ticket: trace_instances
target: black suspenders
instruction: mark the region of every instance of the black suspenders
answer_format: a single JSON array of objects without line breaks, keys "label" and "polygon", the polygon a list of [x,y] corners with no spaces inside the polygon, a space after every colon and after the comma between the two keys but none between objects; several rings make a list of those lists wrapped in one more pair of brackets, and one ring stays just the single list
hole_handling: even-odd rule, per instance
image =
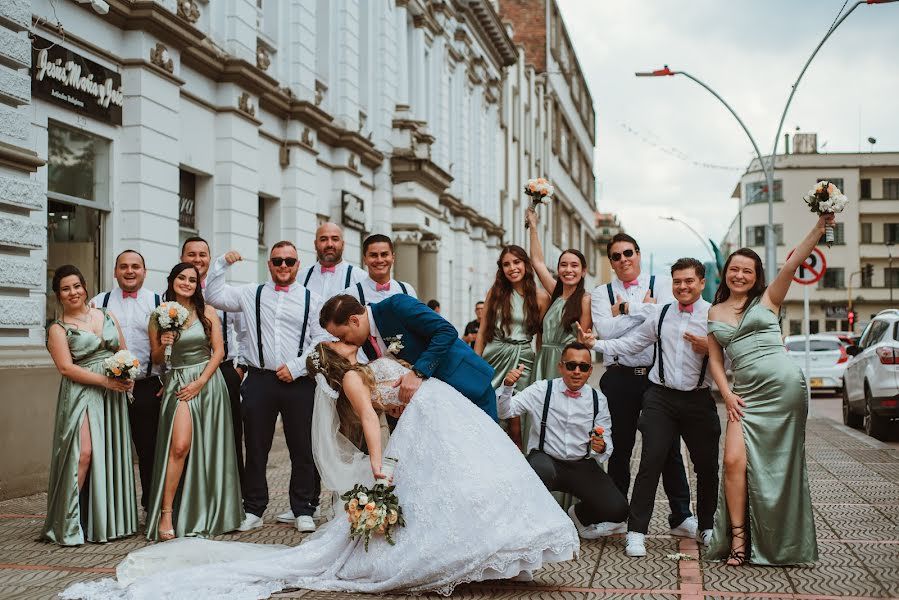
[{"label": "black suspenders", "polygon": [[[549,409],[553,386],[553,380],[547,380],[547,389],[544,400],[540,426],[540,432],[538,448],[540,452],[544,452],[544,447],[546,431],[546,427]],[[593,408],[593,419],[591,422],[591,430],[598,414],[598,392],[594,389],[592,390]],[[587,451],[584,458],[590,458],[591,442],[588,442]]]},{"label": "black suspenders", "polygon": [[[357,282],[356,286],[360,303],[364,306],[366,305],[365,295],[362,287],[361,282]],[[403,294],[408,295],[408,291],[404,283],[400,281],[396,281],[401,289]]]},{"label": "black suspenders", "polygon": [[305,301],[304,316],[300,339],[299,340],[298,357],[302,355],[304,342],[306,335],[309,313],[310,313],[311,295],[310,290],[306,289],[305,292]]},{"label": "black suspenders", "polygon": [[[659,380],[662,385],[665,385],[664,367],[662,345],[662,324],[666,314],[672,304],[668,304],[663,307],[659,317],[657,336],[658,337],[657,348]],[[709,355],[707,353],[703,358],[697,385],[697,389],[703,385],[708,365]]]},{"label": "black suspenders", "polygon": [[228,313],[223,311],[222,330],[223,339],[224,347],[224,359],[222,360],[227,360],[229,353],[228,340],[227,315]]},{"label": "black suspenders", "polygon": [[[349,288],[351,281],[352,265],[348,265],[347,272],[345,278],[344,289]],[[308,271],[303,283],[304,287],[307,287],[310,280],[315,267],[314,264]]]},{"label": "black suspenders", "polygon": [[[108,305],[111,295],[111,291],[105,293],[102,303],[102,308],[107,309]],[[161,304],[161,300],[159,294],[154,294],[154,300],[155,304],[154,308],[159,306]],[[147,370],[146,376],[149,377],[151,375],[152,367],[152,361],[148,361]]]},{"label": "black suspenders", "polygon": [[[256,329],[257,335],[257,347],[259,359],[259,368],[264,370],[265,366],[263,352],[261,321],[261,295],[262,291],[265,286],[262,284],[256,288],[255,303]],[[308,320],[310,312],[311,296],[311,291],[305,288],[305,302],[303,324],[299,341],[298,356],[302,355],[304,343],[308,326]]]},{"label": "black suspenders", "polygon": [[311,276],[314,270],[314,264],[308,271],[304,281],[304,287],[307,287],[309,282],[311,278]]},{"label": "black suspenders", "polygon": [[[615,299],[612,288],[612,284],[610,281],[606,286],[608,296],[610,304],[610,308],[615,306]],[[655,275],[650,276],[649,289],[650,297],[654,297],[654,293]],[[615,360],[616,365],[619,359],[616,355]],[[653,362],[655,362],[655,348],[654,351],[654,355]]]}]

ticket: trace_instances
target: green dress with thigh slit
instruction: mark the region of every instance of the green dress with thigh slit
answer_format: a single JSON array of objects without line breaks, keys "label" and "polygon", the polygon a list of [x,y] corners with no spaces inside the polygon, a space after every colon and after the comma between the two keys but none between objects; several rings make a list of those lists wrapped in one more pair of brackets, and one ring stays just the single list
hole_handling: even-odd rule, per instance
[{"label": "green dress with thigh slit", "polygon": [[[138,526],[138,517],[126,394],[91,385],[83,385],[62,376],[59,389],[51,455],[46,517],[41,537],[61,545],[79,545],[85,542],[104,542],[134,534]],[[112,317],[103,308],[104,320],[100,338],[92,332],[69,327],[60,321],[53,321],[66,331],[66,338],[73,362],[78,366],[98,374],[104,374],[103,360],[111,356],[121,348],[118,331]],[[83,490],[79,493],[77,479],[80,450],[80,429],[86,415],[89,420],[89,429],[92,447],[91,462]]]},{"label": "green dress with thigh slit", "polygon": [[[244,518],[234,443],[230,402],[225,382],[217,368],[212,376],[197,396],[185,403],[189,409],[191,421],[191,446],[185,462],[181,479],[173,501],[173,525],[177,537],[193,536],[210,537],[236,529]],[[202,323],[198,319],[183,331],[173,346],[171,358],[172,368],[165,374],[147,524],[147,539],[159,540],[159,520],[162,507],[164,482],[176,409],[182,402],[175,396],[179,389],[200,377],[210,360],[210,350]]]}]

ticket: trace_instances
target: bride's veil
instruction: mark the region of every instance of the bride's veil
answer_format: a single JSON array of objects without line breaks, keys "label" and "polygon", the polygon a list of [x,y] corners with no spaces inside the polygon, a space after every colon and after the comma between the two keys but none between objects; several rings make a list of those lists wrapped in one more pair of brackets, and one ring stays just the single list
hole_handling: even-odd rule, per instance
[{"label": "bride's veil", "polygon": [[333,490],[342,493],[352,489],[358,483],[368,486],[375,485],[369,457],[361,451],[347,438],[339,430],[340,423],[336,407],[337,392],[330,387],[324,375],[318,373],[315,378],[317,383],[312,423],[312,445],[314,460],[320,475],[323,489]]}]

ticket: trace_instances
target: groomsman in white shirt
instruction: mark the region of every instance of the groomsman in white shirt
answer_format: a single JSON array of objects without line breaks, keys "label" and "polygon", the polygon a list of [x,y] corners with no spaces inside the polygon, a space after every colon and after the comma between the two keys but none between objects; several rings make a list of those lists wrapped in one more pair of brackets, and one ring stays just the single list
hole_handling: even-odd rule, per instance
[{"label": "groomsman in white shirt", "polygon": [[[217,312],[222,325],[225,356],[219,368],[227,385],[232,415],[233,431],[240,484],[243,491],[245,473],[243,431],[240,391],[240,386],[244,373],[240,366],[240,339],[242,335],[242,315],[238,313],[230,313],[219,310]],[[204,238],[197,236],[186,239],[182,246],[181,261],[192,264],[197,268],[205,296],[205,288],[211,257],[209,244]]]},{"label": "groomsman in white shirt", "polygon": [[[498,394],[497,407],[501,420],[528,413],[530,426],[526,459],[549,490],[570,493],[580,499],[579,503],[569,508],[568,513],[583,539],[594,539],[610,534],[626,516],[628,511],[627,500],[600,465],[613,454],[612,424],[605,398],[587,384],[593,368],[589,347],[574,341],[564,348],[558,367],[561,378],[537,381],[522,391],[513,395],[515,385],[524,372],[521,366],[508,373]],[[604,428],[600,435],[595,434],[598,427]]]},{"label": "groomsman in white shirt", "polygon": [[[623,232],[614,236],[607,246],[607,256],[616,275],[612,282],[598,286],[591,292],[591,311],[595,331],[600,339],[609,340],[619,338],[642,324],[647,317],[654,314],[657,304],[668,304],[672,299],[669,278],[642,274],[640,249],[635,239]],[[608,472],[620,491],[626,496],[630,486],[630,465],[644,393],[649,384],[648,374],[655,360],[654,349],[648,348],[639,352],[629,353],[603,353],[605,372],[600,381],[600,387],[607,398],[613,426],[615,451],[609,462]],[[680,450],[680,443],[677,439],[672,445],[662,473],[663,484],[670,506],[669,524],[673,535],[695,537],[697,524],[690,509],[689,486]],[[621,523],[615,533],[626,532],[626,523]]]},{"label": "groomsman in white shirt", "polygon": [[639,326],[621,338],[597,341],[591,332],[579,332],[579,340],[603,354],[634,354],[654,345],[658,348],[656,362],[649,375],[650,385],[644,396],[639,428],[643,436],[641,460],[631,499],[626,551],[630,557],[646,556],[644,539],[651,519],[658,482],[672,445],[682,436],[692,459],[697,478],[698,540],[707,546],[711,537],[718,490],[718,445],[721,429],[714,400],[710,392],[710,378],[708,374],[708,312],[710,304],[701,297],[705,282],[705,267],[695,258],[681,258],[671,268],[675,301],[660,307]]},{"label": "groomsman in white shirt", "polygon": [[116,288],[99,294],[92,299],[91,305],[100,308],[105,308],[115,316],[118,321],[129,350],[134,354],[141,364],[141,376],[136,380],[133,392],[134,401],[127,405],[132,439],[137,452],[141,487],[141,504],[146,512],[148,504],[155,456],[155,449],[161,400],[158,394],[161,388],[160,367],[151,365],[148,327],[151,313],[161,302],[160,296],[142,288],[147,273],[143,256],[135,250],[125,250],[117,256],[115,263]]},{"label": "groomsman in white shirt", "polygon": [[363,259],[369,275],[361,281],[344,289],[342,293],[356,297],[363,306],[377,303],[386,298],[401,293],[417,298],[414,288],[408,283],[392,279],[392,270],[395,260],[395,253],[392,240],[387,235],[373,234],[364,240],[362,247],[363,253]]},{"label": "groomsman in white shirt", "polygon": [[298,278],[302,285],[320,297],[323,302],[340,293],[354,284],[362,281],[367,277],[363,269],[351,265],[343,261],[344,241],[342,229],[336,224],[328,222],[323,224],[316,230],[315,247],[317,258],[317,262],[299,273]]},{"label": "groomsman in white shirt", "polygon": [[296,528],[302,532],[315,531],[313,517],[319,497],[319,480],[312,455],[311,428],[315,383],[308,375],[301,355],[322,332],[318,319],[321,303],[320,298],[297,282],[299,263],[296,247],[290,241],[280,241],[273,246],[268,263],[271,280],[263,284],[232,286],[224,282],[227,267],[242,259],[238,252],[231,251],[215,260],[207,278],[206,299],[212,306],[230,312],[242,312],[244,319],[244,346],[241,357],[246,360],[248,373],[241,387],[246,450],[244,505],[246,517],[239,530],[246,531],[263,525],[263,514],[269,503],[266,469],[277,418],[280,413],[291,462],[289,492],[290,506]]}]

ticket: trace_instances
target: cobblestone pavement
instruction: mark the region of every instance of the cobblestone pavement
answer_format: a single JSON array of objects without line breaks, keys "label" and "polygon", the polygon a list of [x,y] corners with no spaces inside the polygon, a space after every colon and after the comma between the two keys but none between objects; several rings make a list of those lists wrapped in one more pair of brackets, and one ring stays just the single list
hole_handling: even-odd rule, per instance
[{"label": "cobblestone pavement", "polygon": [[[899,451],[827,419],[815,418],[809,421],[807,445],[810,481],[821,559],[815,566],[780,568],[751,566],[733,570],[718,563],[667,558],[668,554],[679,552],[702,559],[695,541],[667,536],[666,503],[660,491],[647,542],[648,557],[632,560],[625,556],[623,536],[583,542],[578,560],[550,566],[536,573],[533,584],[496,582],[459,587],[454,598],[618,598],[632,600],[649,597],[689,600],[739,598],[899,598]],[[38,542],[47,495],[40,494],[0,503],[0,598],[32,599],[52,598],[71,582],[112,576],[116,564],[130,551],[148,544],[141,536],[106,544],[88,544],[74,549]],[[251,532],[225,535],[221,539],[296,545],[302,538],[292,527],[274,523],[274,516],[287,509],[288,455],[279,431],[271,456],[269,476],[274,502],[265,515],[266,526]],[[299,591],[280,594],[274,598],[333,599],[365,598],[361,595]]]}]

